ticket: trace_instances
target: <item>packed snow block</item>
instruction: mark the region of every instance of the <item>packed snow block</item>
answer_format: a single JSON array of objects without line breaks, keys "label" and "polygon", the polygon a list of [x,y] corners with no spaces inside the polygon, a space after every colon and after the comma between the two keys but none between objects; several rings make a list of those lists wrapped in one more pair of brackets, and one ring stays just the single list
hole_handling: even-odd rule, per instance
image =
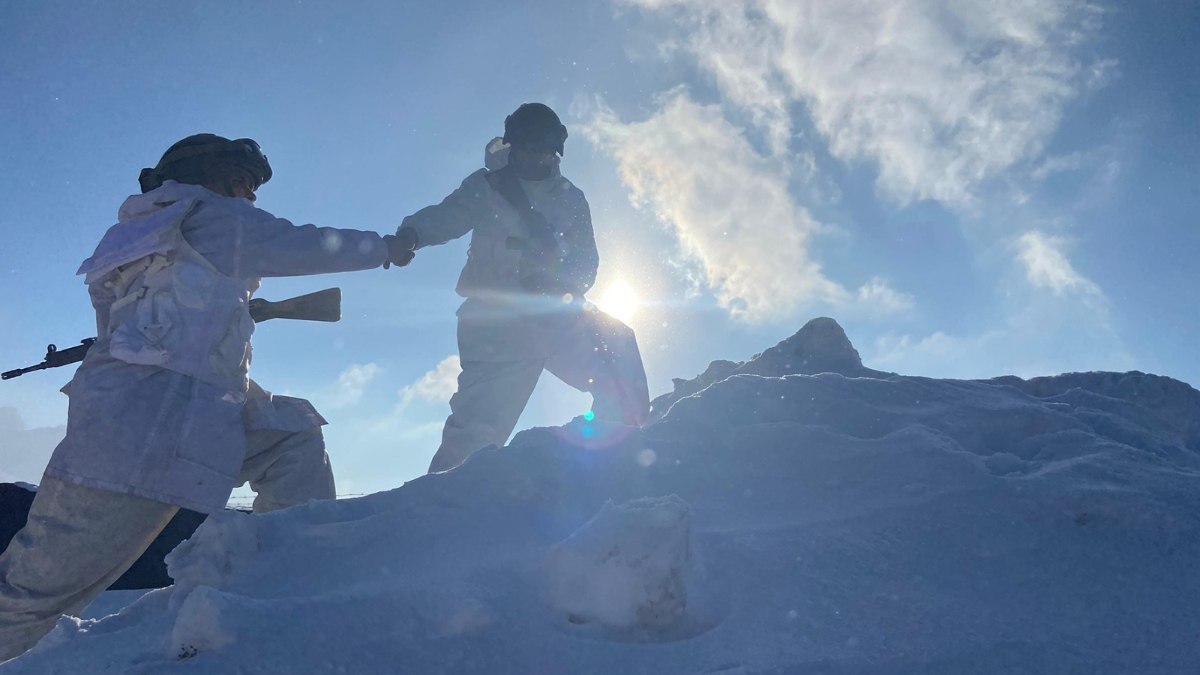
[{"label": "packed snow block", "polygon": [[167,658],[187,659],[204,652],[221,649],[236,642],[236,634],[228,627],[230,614],[237,615],[241,598],[206,586],[200,586],[188,593],[179,608],[166,649]]},{"label": "packed snow block", "polygon": [[165,560],[169,574],[174,580],[177,588],[204,586],[222,587],[226,578],[252,565],[259,551],[258,519],[244,516],[234,511],[228,510],[210,515],[190,538],[182,543],[166,556]]},{"label": "packed snow block", "polygon": [[574,623],[596,623],[614,629],[662,629],[672,625],[682,618],[687,607],[686,581],[691,563],[691,507],[677,495],[636,499],[617,506],[608,501],[597,515],[569,537],[552,548],[546,561],[550,604]]}]

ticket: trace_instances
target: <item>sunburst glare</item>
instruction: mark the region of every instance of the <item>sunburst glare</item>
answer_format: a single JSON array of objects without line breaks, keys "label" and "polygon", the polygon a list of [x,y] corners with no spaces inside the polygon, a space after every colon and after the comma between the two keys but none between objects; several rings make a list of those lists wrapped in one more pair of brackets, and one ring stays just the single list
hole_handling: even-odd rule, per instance
[{"label": "sunburst glare", "polygon": [[601,297],[595,303],[600,309],[626,323],[630,321],[637,312],[639,305],[639,299],[634,289],[622,279],[618,279],[608,286]]}]

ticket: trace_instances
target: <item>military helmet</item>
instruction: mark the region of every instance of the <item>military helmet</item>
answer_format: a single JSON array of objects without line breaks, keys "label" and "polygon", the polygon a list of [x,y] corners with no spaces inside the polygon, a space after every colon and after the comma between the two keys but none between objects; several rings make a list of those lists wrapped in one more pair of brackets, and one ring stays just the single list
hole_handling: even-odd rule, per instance
[{"label": "military helmet", "polygon": [[175,143],[167,150],[154,168],[143,168],[139,177],[139,182],[143,193],[156,189],[166,180],[174,180],[181,183],[205,185],[228,178],[237,169],[246,172],[255,181],[255,189],[272,179],[272,170],[257,141],[247,138],[232,140],[213,134],[203,133],[189,136]]},{"label": "military helmet", "polygon": [[524,103],[505,119],[503,142],[510,145],[519,145],[546,152],[555,152],[560,155],[564,154],[564,144],[568,135],[567,130],[555,112],[543,103]]}]

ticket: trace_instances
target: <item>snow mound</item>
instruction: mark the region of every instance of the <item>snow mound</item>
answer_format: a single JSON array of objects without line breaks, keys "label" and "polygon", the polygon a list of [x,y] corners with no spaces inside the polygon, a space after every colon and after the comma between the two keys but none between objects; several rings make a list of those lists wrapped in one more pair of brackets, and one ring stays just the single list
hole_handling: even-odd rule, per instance
[{"label": "snow mound", "polygon": [[1200,459],[1200,393],[1176,380],[1139,373],[1084,373],[1037,379],[943,380],[880,373],[861,366],[835,322],[821,319],[747,363],[718,367],[678,392],[654,423],[639,431],[576,421],[561,428],[524,430],[506,447],[483,450],[454,471],[422,477],[398,489],[357,499],[308,504],[268,515],[209,519],[170,559],[177,585],[148,594],[120,613],[95,621],[65,621],[32,653],[0,667],[0,673],[90,672],[487,673],[1182,673],[1200,663]]},{"label": "snow mound", "polygon": [[795,374],[837,373],[849,377],[885,377],[893,374],[865,368],[858,353],[839,324],[831,318],[822,317],[810,320],[794,335],[745,362],[712,361],[704,373],[691,380],[673,379],[674,391],[659,397],[652,402],[652,418],[658,419],[678,400],[701,391],[712,384],[737,374],[746,374],[777,377]]}]

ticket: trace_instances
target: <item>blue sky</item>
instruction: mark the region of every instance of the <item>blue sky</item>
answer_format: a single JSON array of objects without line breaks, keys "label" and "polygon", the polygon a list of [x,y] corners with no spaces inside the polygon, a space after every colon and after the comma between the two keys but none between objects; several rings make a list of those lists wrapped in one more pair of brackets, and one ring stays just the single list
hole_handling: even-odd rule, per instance
[{"label": "blue sky", "polygon": [[[586,0],[513,3],[7,3],[0,8],[0,219],[3,230],[0,354],[7,369],[39,360],[47,343],[69,344],[95,332],[86,292],[74,273],[136,185],[137,172],[181,136],[203,131],[260,140],[277,176],[259,192],[259,206],[294,221],[391,232],[406,214],[439,200],[482,162],[482,149],[519,102],[540,99],[560,111],[571,132],[562,168],[591,201],[602,261],[595,299],[620,282],[632,287],[641,305],[629,320],[639,334],[654,396],[669,390],[671,377],[692,377],[714,359],[744,359],[791,334],[815,315],[839,319],[869,367],[937,377],[1033,376],[1076,370],[1144,370],[1200,383],[1200,360],[1194,352],[1200,235],[1195,216],[1199,183],[1200,9],[1186,0],[1116,4],[1062,0],[927,2],[762,0]],[[265,281],[259,295],[273,300],[338,284],[344,292],[344,321],[334,325],[271,322],[258,331],[253,374],[268,390],[311,398],[332,422],[326,433],[343,494],[382,490],[421,474],[436,447],[455,373],[454,285],[467,243],[425,250],[409,269]],[[0,385],[0,476],[35,481],[66,415],[62,370],[30,375]],[[546,375],[519,427],[560,423],[586,408],[587,400]]]}]

